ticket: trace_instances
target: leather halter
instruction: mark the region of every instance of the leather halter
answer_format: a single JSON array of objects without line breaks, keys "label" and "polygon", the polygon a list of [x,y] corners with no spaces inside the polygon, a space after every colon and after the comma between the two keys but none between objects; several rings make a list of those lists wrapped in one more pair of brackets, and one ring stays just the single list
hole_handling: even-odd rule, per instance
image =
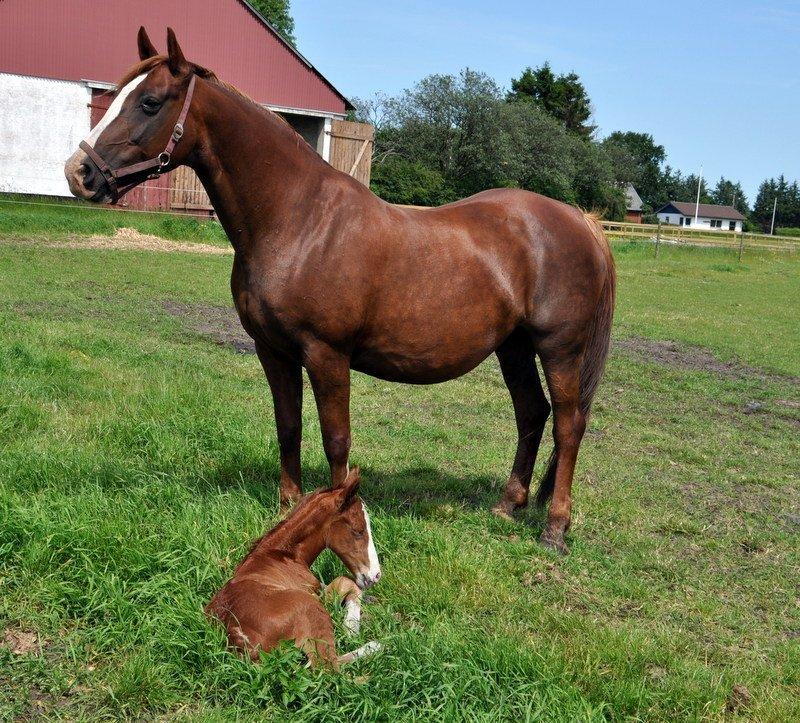
[{"label": "leather halter", "polygon": [[[157,157],[116,169],[112,169],[94,148],[85,141],[80,142],[79,147],[86,153],[88,158],[103,177],[111,193],[111,203],[116,204],[121,197],[130,190],[145,180],[158,178],[164,173],[171,160],[171,155],[176,145],[184,133],[184,126],[192,100],[197,76],[193,74],[191,78],[186,96],[180,113],[169,140],[164,150]],[[135,180],[128,180],[135,176]]]}]

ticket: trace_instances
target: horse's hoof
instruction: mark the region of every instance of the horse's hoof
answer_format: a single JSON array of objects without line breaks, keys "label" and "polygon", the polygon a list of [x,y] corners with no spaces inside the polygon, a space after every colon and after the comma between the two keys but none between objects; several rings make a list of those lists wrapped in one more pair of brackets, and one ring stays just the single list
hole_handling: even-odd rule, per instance
[{"label": "horse's hoof", "polygon": [[515,522],[515,518],[513,517],[512,512],[509,507],[506,503],[501,502],[492,508],[491,513],[500,518],[511,522]]},{"label": "horse's hoof", "polygon": [[569,549],[563,539],[563,533],[556,534],[545,529],[540,537],[540,543],[546,548],[560,555],[565,556],[569,554]]}]

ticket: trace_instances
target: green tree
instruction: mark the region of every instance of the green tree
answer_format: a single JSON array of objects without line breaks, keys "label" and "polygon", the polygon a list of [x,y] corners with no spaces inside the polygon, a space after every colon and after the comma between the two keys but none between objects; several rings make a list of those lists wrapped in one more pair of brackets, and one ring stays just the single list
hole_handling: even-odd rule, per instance
[{"label": "green tree", "polygon": [[527,67],[518,78],[511,81],[512,89],[506,96],[507,102],[532,102],[537,104],[550,115],[562,123],[567,130],[587,139],[591,137],[597,127],[589,123],[592,114],[591,105],[587,92],[578,75],[574,73],[555,75],[546,61],[541,67],[534,69]]},{"label": "green tree", "polygon": [[714,188],[709,193],[713,204],[733,206],[741,213],[746,216],[750,213],[746,197],[740,183],[721,177]]},{"label": "green tree", "polygon": [[296,47],[297,43],[294,33],[295,28],[294,21],[291,15],[290,8],[290,0],[249,0],[249,4],[265,18],[291,46]]},{"label": "green tree", "polygon": [[647,133],[614,131],[601,143],[611,161],[615,176],[619,182],[631,182],[650,211],[654,210],[669,199],[662,186],[670,179],[665,179],[661,168],[667,155],[663,146],[655,143],[652,135]]},{"label": "green tree", "polygon": [[777,203],[775,223],[775,227],[800,227],[800,187],[796,181],[790,184],[782,173],[778,178],[767,179],[761,183],[753,206],[752,219],[763,231],[769,232],[772,220],[773,206],[777,198]]}]

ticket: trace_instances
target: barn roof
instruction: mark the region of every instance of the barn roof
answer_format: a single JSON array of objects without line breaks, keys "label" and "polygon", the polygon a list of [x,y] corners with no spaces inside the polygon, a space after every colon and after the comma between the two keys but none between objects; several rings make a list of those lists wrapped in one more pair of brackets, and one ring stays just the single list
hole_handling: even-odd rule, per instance
[{"label": "barn roof", "polygon": [[[723,219],[741,221],[746,220],[744,216],[732,206],[728,206],[709,204],[700,204],[697,213],[699,217]],[[678,213],[685,216],[695,216],[696,203],[671,201],[658,210],[657,213],[669,212]]]},{"label": "barn roof", "polygon": [[245,0],[91,0],[26,0],[22,2],[0,2],[0,72],[76,81],[82,80],[113,83],[137,60],[136,31],[144,24],[157,48],[165,49],[166,26],[173,26],[187,58],[211,69],[222,79],[236,86],[261,104],[341,114],[353,106],[305,57],[282,39],[276,30]]},{"label": "barn roof", "polygon": [[624,191],[626,198],[626,210],[631,211],[641,211],[643,206],[643,202],[635,188],[631,183],[627,183]]}]

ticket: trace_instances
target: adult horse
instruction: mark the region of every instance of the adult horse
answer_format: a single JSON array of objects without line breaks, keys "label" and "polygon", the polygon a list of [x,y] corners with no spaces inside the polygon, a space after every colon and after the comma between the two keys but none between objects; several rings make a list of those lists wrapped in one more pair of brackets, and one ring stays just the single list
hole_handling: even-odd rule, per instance
[{"label": "adult horse", "polygon": [[519,439],[512,470],[496,513],[506,516],[527,503],[531,477],[544,426],[551,410],[540,383],[535,357],[540,358],[554,413],[554,449],[536,497],[540,505],[553,497],[541,542],[565,553],[564,534],[570,523],[572,478],[587,415],[607,356],[614,303],[615,275],[611,251],[596,221],[575,208],[533,193],[513,189],[491,190],[439,208],[418,210],[387,204],[358,182],[328,165],[284,121],[184,57],[172,29],[168,30],[168,54],[159,56],[142,27],[138,39],[140,62],[127,72],[106,115],[64,167],[74,195],[97,202],[113,202],[131,186],[185,163],[198,173],[235,251],[231,287],[241,322],[253,339],[273,395],[281,465],[280,497],[284,504],[301,495],[301,369],[305,366],[314,392],[333,487],[345,480],[351,441],[349,408],[350,368],[387,380],[418,384],[442,382],[465,374],[495,352],[514,407]]}]

